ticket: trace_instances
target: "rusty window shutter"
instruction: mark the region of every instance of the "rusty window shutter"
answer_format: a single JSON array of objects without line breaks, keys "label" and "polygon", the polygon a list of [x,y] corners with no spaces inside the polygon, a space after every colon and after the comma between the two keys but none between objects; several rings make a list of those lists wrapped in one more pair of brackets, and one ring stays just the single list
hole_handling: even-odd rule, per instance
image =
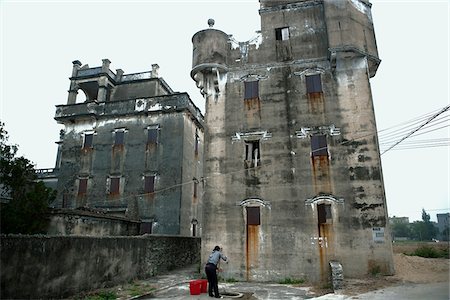
[{"label": "rusty window shutter", "polygon": [[312,75],[306,76],[306,81],[307,93],[318,93],[322,92],[322,89],[321,78],[320,74],[316,74]]},{"label": "rusty window shutter", "polygon": [[124,136],[125,132],[121,130],[115,132],[115,145],[123,145],[124,143]]},{"label": "rusty window shutter", "polygon": [[255,99],[259,98],[259,81],[247,81],[245,82],[244,83],[244,90],[245,88],[244,95],[244,99]]},{"label": "rusty window shutter", "polygon": [[88,179],[86,178],[83,178],[79,179],[79,182],[78,195],[82,195],[86,194],[87,190],[87,185]]},{"label": "rusty window shutter", "polygon": [[83,148],[93,148],[93,135],[92,133],[90,134],[86,134],[84,135],[84,139]]},{"label": "rusty window shutter", "polygon": [[260,225],[260,207],[246,207],[247,213],[247,225]]},{"label": "rusty window shutter", "polygon": [[311,137],[311,146],[312,156],[328,156],[327,145],[326,135],[314,135],[312,136]]},{"label": "rusty window shutter", "polygon": [[144,188],[144,192],[147,193],[152,193],[154,192],[155,180],[155,176],[153,175],[149,175],[151,176],[145,176]]},{"label": "rusty window shutter", "polygon": [[147,143],[150,144],[157,144],[158,142],[158,128],[149,128],[148,131],[148,136]]},{"label": "rusty window shutter", "polygon": [[118,177],[113,177],[111,178],[110,179],[110,194],[119,194],[120,188],[119,190],[120,182],[120,178]]}]

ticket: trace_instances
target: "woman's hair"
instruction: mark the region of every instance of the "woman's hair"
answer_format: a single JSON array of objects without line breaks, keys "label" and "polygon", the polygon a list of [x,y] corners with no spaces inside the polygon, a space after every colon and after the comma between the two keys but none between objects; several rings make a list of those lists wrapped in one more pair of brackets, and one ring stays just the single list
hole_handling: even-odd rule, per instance
[{"label": "woman's hair", "polygon": [[215,246],[213,251],[220,251],[220,247],[219,246]]}]

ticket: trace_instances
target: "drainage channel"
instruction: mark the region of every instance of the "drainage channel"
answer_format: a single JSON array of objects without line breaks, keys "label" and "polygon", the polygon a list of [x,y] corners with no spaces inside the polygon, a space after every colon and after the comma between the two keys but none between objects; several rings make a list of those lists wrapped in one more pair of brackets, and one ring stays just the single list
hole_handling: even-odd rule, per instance
[{"label": "drainage channel", "polygon": [[224,291],[226,292],[222,292],[219,294],[225,298],[229,298],[234,299],[241,298],[245,295],[243,293],[235,292],[230,292]]}]

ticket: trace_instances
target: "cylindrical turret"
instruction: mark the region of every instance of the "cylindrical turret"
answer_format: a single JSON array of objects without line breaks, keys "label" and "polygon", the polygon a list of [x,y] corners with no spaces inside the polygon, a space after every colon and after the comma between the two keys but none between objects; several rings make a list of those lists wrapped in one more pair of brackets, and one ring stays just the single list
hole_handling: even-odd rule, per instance
[{"label": "cylindrical turret", "polygon": [[193,62],[191,76],[193,77],[200,70],[213,68],[226,69],[228,53],[230,49],[229,38],[227,34],[219,30],[211,28],[197,32],[192,38],[193,48]]}]

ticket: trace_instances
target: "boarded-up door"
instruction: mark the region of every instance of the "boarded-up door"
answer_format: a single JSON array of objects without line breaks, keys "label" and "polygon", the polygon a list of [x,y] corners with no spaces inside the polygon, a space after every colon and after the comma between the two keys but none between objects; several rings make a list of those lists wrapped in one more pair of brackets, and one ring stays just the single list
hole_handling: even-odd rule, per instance
[{"label": "boarded-up door", "polygon": [[260,207],[246,207],[247,217],[247,227],[246,250],[246,262],[247,280],[252,280],[252,272],[257,266],[258,259],[259,255],[259,238],[260,216]]}]

